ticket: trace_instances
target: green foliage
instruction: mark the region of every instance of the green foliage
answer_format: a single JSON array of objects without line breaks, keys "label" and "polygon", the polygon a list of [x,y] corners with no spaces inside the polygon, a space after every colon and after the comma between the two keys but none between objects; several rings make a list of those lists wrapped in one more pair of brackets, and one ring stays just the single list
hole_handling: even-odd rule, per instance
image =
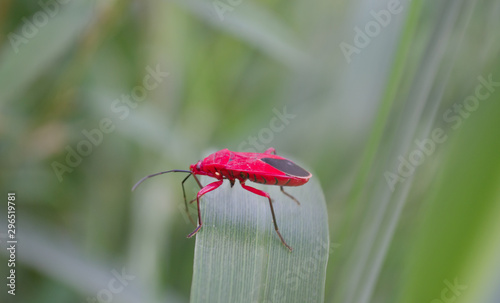
[{"label": "green foliage", "polygon": [[[17,224],[19,239],[16,270],[19,293],[14,298],[7,294],[5,285],[0,288],[0,302],[65,302],[104,299],[115,272],[123,269],[134,278],[118,293],[113,293],[113,302],[202,302],[206,299],[236,301],[320,301],[345,303],[384,302],[445,302],[442,295],[457,302],[498,302],[498,232],[499,128],[500,41],[498,37],[500,6],[494,0],[398,1],[295,1],[250,2],[244,1],[54,1],[0,1],[0,195],[17,192]],[[193,229],[183,216],[182,177],[174,174],[154,178],[131,194],[131,186],[144,175],[167,169],[184,169],[217,149],[264,151],[270,145],[296,162],[306,163],[315,174],[307,186],[289,189],[304,204],[300,207],[272,186],[263,187],[276,201],[276,215],[283,236],[295,250],[289,254],[274,233],[266,199],[226,186],[208,195],[202,204],[205,223],[196,240],[184,238]],[[6,207],[0,207],[0,241],[6,236]],[[186,183],[189,198],[196,194],[196,183]],[[8,261],[7,250],[1,247],[0,264]],[[330,254],[315,249],[330,241]],[[342,43],[350,44],[352,53],[343,52]],[[7,266],[1,266],[0,276],[7,277]]]}]

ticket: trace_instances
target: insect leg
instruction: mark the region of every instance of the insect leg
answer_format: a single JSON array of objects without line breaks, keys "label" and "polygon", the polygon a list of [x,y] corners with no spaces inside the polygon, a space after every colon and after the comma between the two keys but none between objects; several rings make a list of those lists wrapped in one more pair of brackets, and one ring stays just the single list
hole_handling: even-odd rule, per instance
[{"label": "insect leg", "polygon": [[[288,193],[284,191],[284,187],[282,186],[280,186],[280,190],[286,195],[292,199],[299,205],[300,205],[300,202],[294,197]],[[266,154],[272,154],[276,155],[277,154],[275,148],[272,148],[272,147],[268,149],[263,153]]]},{"label": "insect leg", "polygon": [[284,191],[284,187],[282,186],[280,186],[281,191],[286,195],[292,199],[299,205],[300,205],[300,202],[294,197],[288,193]]},{"label": "insect leg", "polygon": [[185,182],[192,174],[190,174],[181,182],[182,186],[182,189],[184,198],[185,206],[185,210],[188,216],[188,217],[192,224],[196,226],[196,224],[193,219],[189,212],[188,207],[186,196],[184,184]]},{"label": "insect leg", "polygon": [[203,189],[203,186],[201,184],[199,180],[195,174],[193,174],[193,176],[195,179],[201,190],[202,187]]},{"label": "insect leg", "polygon": [[[200,182],[198,178],[197,179],[196,175],[193,174],[193,176],[195,179],[201,190],[203,187]],[[196,198],[193,199],[189,201],[191,202],[189,202],[190,204],[194,202],[196,199]]]},{"label": "insect leg", "polygon": [[198,225],[195,230],[188,235],[187,238],[189,238],[196,234],[200,229],[202,225],[202,222],[200,208],[200,203],[199,199],[205,194],[216,189],[217,188],[223,183],[223,179],[218,181],[214,182],[207,185],[200,190],[197,195],[197,199],[198,221]]},{"label": "insect leg", "polygon": [[255,188],[245,185],[244,182],[240,182],[242,187],[247,190],[255,194],[268,198],[272,216],[275,229],[275,230],[279,237],[282,243],[292,252],[292,248],[287,244],[282,236],[279,231],[272,203],[272,201],[269,194],[265,192]]}]

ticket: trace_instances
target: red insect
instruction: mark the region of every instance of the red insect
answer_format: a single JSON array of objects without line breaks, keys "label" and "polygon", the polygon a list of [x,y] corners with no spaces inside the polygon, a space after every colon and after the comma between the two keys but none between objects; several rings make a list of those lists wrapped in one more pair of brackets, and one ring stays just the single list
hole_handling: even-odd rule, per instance
[{"label": "red insect", "polygon": [[[190,170],[170,170],[146,176],[136,183],[132,189],[133,190],[146,179],[162,174],[173,172],[184,172],[189,174],[182,182],[182,186],[186,210],[188,211],[186,196],[184,186],[185,182],[192,174],[201,189],[197,194],[198,224],[195,230],[187,236],[189,238],[196,234],[202,226],[202,222],[200,210],[200,197],[222,185],[224,179],[228,179],[232,187],[238,179],[243,188],[253,193],[268,198],[275,230],[282,243],[292,252],[292,249],[285,241],[279,231],[270,195],[263,191],[249,186],[244,183],[248,180],[254,182],[263,184],[280,186],[282,192],[293,200],[299,205],[301,204],[292,196],[284,191],[284,186],[299,186],[305,184],[313,175],[291,161],[277,155],[274,148],[270,148],[263,153],[232,152],[226,149],[216,152],[190,166]],[[204,175],[215,178],[218,180],[203,187],[195,175]]]}]

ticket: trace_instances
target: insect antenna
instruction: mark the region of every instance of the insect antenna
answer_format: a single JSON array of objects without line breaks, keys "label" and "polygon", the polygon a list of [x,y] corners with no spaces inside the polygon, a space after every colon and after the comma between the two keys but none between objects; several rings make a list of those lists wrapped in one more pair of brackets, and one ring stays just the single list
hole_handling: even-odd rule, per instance
[{"label": "insect antenna", "polygon": [[133,186],[132,191],[133,191],[143,182],[147,179],[163,174],[173,172],[182,172],[192,174],[192,172],[187,170],[168,170],[170,171],[165,171],[149,175],[148,175],[144,177],[140,180]]}]

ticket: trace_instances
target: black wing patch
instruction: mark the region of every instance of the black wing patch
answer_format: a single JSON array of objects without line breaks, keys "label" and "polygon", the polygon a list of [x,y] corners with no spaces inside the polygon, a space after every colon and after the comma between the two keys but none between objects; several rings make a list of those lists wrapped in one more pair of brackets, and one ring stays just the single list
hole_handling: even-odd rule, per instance
[{"label": "black wing patch", "polygon": [[266,158],[261,158],[260,160],[287,174],[290,175],[300,177],[306,177],[310,176],[310,173],[297,165],[291,161],[286,159]]}]

